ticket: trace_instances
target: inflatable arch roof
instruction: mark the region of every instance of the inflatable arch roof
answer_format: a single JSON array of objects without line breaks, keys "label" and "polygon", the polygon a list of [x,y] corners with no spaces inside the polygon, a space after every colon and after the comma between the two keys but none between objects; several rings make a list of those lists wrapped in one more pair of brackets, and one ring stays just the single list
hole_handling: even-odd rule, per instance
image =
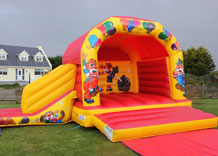
[{"label": "inflatable arch roof", "polygon": [[[93,27],[90,31],[86,33],[69,45],[66,50],[63,57],[63,64],[71,64],[84,65],[84,55],[87,62],[90,60],[95,60],[98,67],[103,65],[98,62],[100,61],[107,62],[114,61],[121,62],[130,61],[130,67],[136,67],[130,71],[132,76],[133,74],[131,92],[139,92],[143,86],[138,81],[139,77],[137,67],[140,63],[145,62],[152,64],[154,64],[154,69],[150,68],[149,70],[155,70],[157,69],[160,74],[155,76],[156,78],[162,76],[164,68],[167,68],[169,83],[164,86],[160,86],[159,88],[151,88],[152,91],[159,94],[165,92],[173,99],[184,99],[184,80],[179,80],[181,82],[178,86],[178,78],[176,80],[174,70],[180,66],[180,70],[183,71],[183,57],[181,49],[175,37],[164,28],[160,23],[148,20],[130,17],[111,17]],[[96,94],[92,101],[88,101],[89,105],[100,105],[99,94]],[[83,72],[84,68],[81,68],[82,78],[82,82],[86,81],[87,75]],[[83,82],[83,97],[85,97],[86,90]],[[160,65],[159,69],[156,68],[158,63]],[[163,90],[165,89],[167,85],[168,90]],[[158,81],[155,85],[159,85]],[[160,64],[167,64],[163,66]]]},{"label": "inflatable arch roof", "polygon": [[[130,36],[143,36],[144,42],[147,36],[147,43],[150,39],[150,42],[146,46],[150,44],[149,48],[153,48],[149,51],[155,50],[159,50],[158,54],[150,53],[145,53],[143,54],[143,50],[139,51],[139,50],[134,54],[141,53],[146,58],[146,54],[153,55],[153,57],[163,54],[173,55],[176,54],[176,50],[181,52],[181,49],[175,37],[164,28],[160,23],[149,20],[139,19],[141,18],[127,17],[121,17],[117,16],[115,17],[111,17],[107,19],[93,27],[90,31],[84,34],[69,45],[66,50],[63,57],[63,64],[67,64],[69,63],[76,64],[80,64],[81,62],[80,58],[81,54],[82,48],[85,48],[82,50],[90,50],[98,52],[99,47],[104,46],[118,46],[115,42],[119,42],[122,40],[126,47],[134,47],[143,48],[143,41],[139,42],[138,43],[139,39],[133,43],[129,45],[127,40],[123,41]],[[113,40],[109,38],[114,35]],[[102,45],[100,44],[104,42],[107,42]],[[123,46],[120,42],[119,46]],[[159,46],[156,49],[155,46]],[[92,47],[93,49],[89,49]]]}]

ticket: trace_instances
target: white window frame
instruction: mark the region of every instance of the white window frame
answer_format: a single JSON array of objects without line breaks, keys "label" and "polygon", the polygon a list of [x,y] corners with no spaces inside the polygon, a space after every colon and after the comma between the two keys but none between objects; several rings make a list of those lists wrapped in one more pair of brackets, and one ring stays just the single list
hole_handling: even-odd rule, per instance
[{"label": "white window frame", "polygon": [[43,62],[43,56],[35,56],[35,61],[38,62]]},{"label": "white window frame", "polygon": [[[44,74],[44,70],[42,69],[35,69],[34,74],[37,75],[43,75]],[[36,72],[39,72],[39,74],[36,74]],[[40,71],[37,71],[38,70]]]},{"label": "white window frame", "polygon": [[[7,68],[0,68],[0,76],[7,76],[8,75],[8,71]],[[6,74],[5,75],[5,73],[6,73]]]},{"label": "white window frame", "polygon": [[20,56],[20,61],[28,61],[28,56]]},{"label": "white window frame", "polygon": [[6,60],[6,54],[0,54],[0,60]]}]

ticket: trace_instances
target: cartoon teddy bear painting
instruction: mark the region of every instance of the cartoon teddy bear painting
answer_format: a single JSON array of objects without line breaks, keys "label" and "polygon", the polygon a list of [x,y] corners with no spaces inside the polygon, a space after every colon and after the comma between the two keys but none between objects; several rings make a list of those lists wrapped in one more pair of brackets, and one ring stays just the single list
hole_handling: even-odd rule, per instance
[{"label": "cartoon teddy bear painting", "polygon": [[112,83],[113,81],[114,76],[115,78],[115,74],[119,72],[118,66],[113,67],[111,63],[107,63],[104,65],[100,65],[100,67],[102,70],[103,71],[99,73],[100,75],[103,74],[107,74],[107,82]]}]

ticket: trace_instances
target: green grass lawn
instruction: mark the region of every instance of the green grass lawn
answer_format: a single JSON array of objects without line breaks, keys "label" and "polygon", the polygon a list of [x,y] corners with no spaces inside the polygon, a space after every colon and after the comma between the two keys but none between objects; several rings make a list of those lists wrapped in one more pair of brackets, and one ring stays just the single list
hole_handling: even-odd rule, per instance
[{"label": "green grass lawn", "polygon": [[20,108],[20,104],[0,104],[0,109],[5,108]]},{"label": "green grass lawn", "polygon": [[[24,127],[2,128],[2,136],[0,136],[0,155],[12,155],[14,156],[19,155],[26,156],[37,155],[44,156],[57,155],[66,156],[70,155],[87,156],[136,156],[137,154],[130,150],[126,147],[120,143],[113,143],[108,140],[101,132],[94,128],[86,128],[80,127],[74,130],[73,128],[79,125],[75,123],[70,123],[65,125],[47,126],[30,126]],[[202,110],[206,112],[212,113],[218,116],[218,99],[193,99],[193,107]],[[17,107],[21,106],[17,104],[11,104],[9,105],[0,105],[0,108]]]},{"label": "green grass lawn", "polygon": [[203,111],[214,114],[214,115],[218,116],[218,99],[192,99],[193,103],[193,107],[197,109],[203,110]]},{"label": "green grass lawn", "polygon": [[[0,136],[0,156],[12,155],[15,156],[33,156],[37,155],[44,156],[52,156],[56,155],[61,156],[73,156],[71,155],[80,156],[134,156],[138,155],[120,143],[113,143],[108,140],[100,131],[95,128],[88,128],[80,127],[76,129],[71,129],[78,126],[75,122],[64,125],[44,126],[34,126],[18,127],[2,128],[2,136]],[[17,104],[3,105],[1,103],[0,108],[7,108],[12,107],[14,108],[21,106]]]},{"label": "green grass lawn", "polygon": [[18,83],[14,83],[16,84],[0,84],[0,88],[11,89],[12,88],[16,88],[20,86]]}]

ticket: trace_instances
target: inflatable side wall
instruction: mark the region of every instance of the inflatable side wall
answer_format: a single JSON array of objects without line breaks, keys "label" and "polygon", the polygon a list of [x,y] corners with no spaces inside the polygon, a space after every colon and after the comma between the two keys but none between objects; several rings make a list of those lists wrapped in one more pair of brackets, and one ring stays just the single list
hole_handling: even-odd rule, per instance
[{"label": "inflatable side wall", "polygon": [[28,114],[34,113],[48,104],[52,102],[52,101],[66,93],[68,91],[74,89],[76,73],[76,65],[70,64],[66,64],[68,65],[62,65],[30,84],[25,87],[23,91],[21,106],[22,110],[23,113]]}]

